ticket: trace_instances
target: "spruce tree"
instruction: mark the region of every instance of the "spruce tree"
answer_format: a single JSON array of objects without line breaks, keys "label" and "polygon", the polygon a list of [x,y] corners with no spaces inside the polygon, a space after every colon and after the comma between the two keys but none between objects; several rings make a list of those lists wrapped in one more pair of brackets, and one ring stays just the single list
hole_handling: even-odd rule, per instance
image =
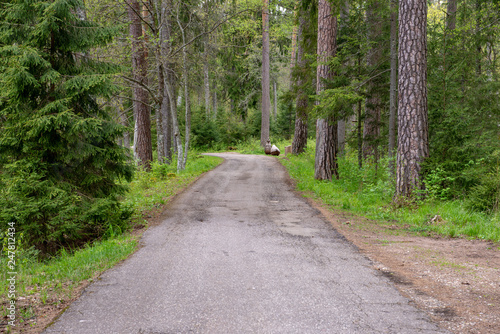
[{"label": "spruce tree", "polygon": [[119,204],[118,198],[127,189],[121,184],[123,179],[130,180],[133,170],[126,153],[117,143],[124,129],[112,121],[111,117],[99,106],[99,100],[110,96],[116,92],[112,79],[117,70],[115,66],[94,60],[88,52],[111,41],[115,31],[78,18],[77,11],[85,7],[82,0],[13,0],[0,3],[0,217],[1,227],[13,221],[18,232],[22,232],[27,243],[45,252],[53,252],[60,247],[102,236],[110,226],[123,228],[124,211]]}]

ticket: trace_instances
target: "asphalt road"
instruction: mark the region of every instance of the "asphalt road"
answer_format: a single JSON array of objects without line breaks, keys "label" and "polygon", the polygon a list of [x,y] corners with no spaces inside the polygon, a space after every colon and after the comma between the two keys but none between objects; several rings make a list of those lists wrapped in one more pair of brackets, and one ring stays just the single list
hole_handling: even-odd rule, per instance
[{"label": "asphalt road", "polygon": [[372,264],[326,222],[321,214],[293,192],[284,170],[273,157],[230,154],[217,154],[226,159],[225,163],[208,173],[170,204],[167,219],[158,226],[149,229],[142,238],[143,247],[126,261],[105,273],[83,293],[45,333],[104,334],[240,333],[445,333],[397,292],[389,280],[372,268]]}]

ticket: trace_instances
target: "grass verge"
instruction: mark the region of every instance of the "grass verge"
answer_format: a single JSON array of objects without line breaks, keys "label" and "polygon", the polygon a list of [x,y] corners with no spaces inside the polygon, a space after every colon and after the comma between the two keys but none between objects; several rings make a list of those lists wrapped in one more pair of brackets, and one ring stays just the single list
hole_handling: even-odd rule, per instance
[{"label": "grass verge", "polygon": [[[106,239],[95,241],[78,250],[63,250],[51,259],[40,261],[34,248],[16,250],[15,286],[16,304],[16,326],[12,328],[8,327],[10,301],[8,295],[9,285],[7,267],[7,237],[3,241],[0,277],[0,315],[0,332],[11,333],[29,333],[39,332],[73,300],[87,284],[95,279],[102,273],[127,257],[136,250],[140,234],[111,229],[106,234]],[[214,168],[222,162],[220,158],[200,155],[194,151],[189,157],[186,170],[176,174],[175,161],[170,165],[162,165],[154,163],[151,172],[138,172],[129,186],[130,190],[122,203],[135,211],[129,226],[136,229],[148,225],[147,219],[157,216],[162,212],[163,207],[170,199],[189,185],[205,172]],[[17,241],[22,244],[22,236],[18,236]]]},{"label": "grass verge", "polygon": [[[314,180],[314,142],[309,141],[307,152],[301,155],[284,158],[280,156],[279,160],[286,168],[291,176],[296,182],[296,188],[307,196],[312,196],[332,207],[371,219],[377,224],[390,226],[396,224],[408,231],[425,235],[437,235],[449,237],[459,237],[488,240],[500,243],[500,213],[489,214],[467,209],[464,200],[447,201],[436,199],[426,200],[411,206],[396,207],[392,204],[392,200],[395,188],[395,183],[385,167],[389,161],[381,161],[377,169],[374,164],[367,163],[360,169],[357,164],[356,152],[348,152],[338,159],[340,179],[329,182]],[[290,143],[282,142],[279,147],[284,147]]]}]

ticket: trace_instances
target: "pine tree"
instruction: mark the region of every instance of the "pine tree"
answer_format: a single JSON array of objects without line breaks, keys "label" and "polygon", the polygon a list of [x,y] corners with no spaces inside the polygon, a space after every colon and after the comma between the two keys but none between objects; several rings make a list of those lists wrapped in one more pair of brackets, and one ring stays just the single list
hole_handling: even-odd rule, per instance
[{"label": "pine tree", "polygon": [[130,180],[133,170],[125,151],[116,143],[124,129],[112,121],[109,115],[99,107],[98,98],[110,97],[116,91],[111,79],[117,68],[108,64],[96,61],[89,57],[89,49],[107,44],[113,38],[114,30],[102,28],[88,21],[79,19],[76,12],[84,6],[82,0],[21,1],[13,0],[0,4],[0,184],[0,223],[14,222],[18,231],[23,233],[27,242],[45,252],[52,252],[60,247],[103,235],[111,225],[123,228],[124,210],[119,207],[118,196],[127,189],[119,183],[123,179]]},{"label": "pine tree", "polygon": [[[324,89],[325,81],[333,78],[333,74],[327,62],[329,58],[335,56],[336,50],[337,26],[337,17],[332,14],[331,4],[325,0],[320,0],[318,6],[318,60],[316,90],[319,96]],[[333,175],[338,178],[337,153],[337,125],[335,117],[318,119],[316,125],[316,142],[315,165],[315,179],[322,180],[331,180]]]},{"label": "pine tree", "polygon": [[427,80],[427,37],[426,33],[427,15],[427,3],[422,0],[416,1],[400,0],[399,5],[400,9],[399,16],[399,71],[398,94],[399,98],[398,111],[398,136],[397,175],[397,186],[396,193],[398,198],[403,197],[409,198],[417,196],[423,187],[422,183],[421,166],[423,161],[429,154],[428,131]]}]

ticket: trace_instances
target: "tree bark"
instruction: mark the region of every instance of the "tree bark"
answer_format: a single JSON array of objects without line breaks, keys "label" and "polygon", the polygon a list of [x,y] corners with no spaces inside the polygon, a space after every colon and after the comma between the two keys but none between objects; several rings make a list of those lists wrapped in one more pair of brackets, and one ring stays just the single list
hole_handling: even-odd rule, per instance
[{"label": "tree bark", "polygon": [[[326,62],[336,54],[337,18],[333,15],[330,3],[326,0],[319,0],[318,9],[318,60],[316,90],[318,96],[325,88],[324,79],[333,79],[333,74]],[[337,124],[335,118],[331,117],[326,119],[318,119],[316,125],[316,143],[315,166],[315,179],[322,180],[331,180],[333,175],[338,178],[337,156]]]},{"label": "tree bark", "polygon": [[165,85],[166,81],[172,82],[173,74],[173,70],[165,57],[169,54],[170,48],[171,24],[171,2],[163,0],[155,0],[154,5],[157,16],[157,24],[159,40],[158,48],[156,54],[158,65],[158,95],[160,102],[159,113],[158,117],[161,117],[161,130],[158,126],[157,131],[159,131],[158,138],[158,145],[158,158],[159,162],[170,164],[172,160],[172,128],[170,112],[170,100],[167,93]]},{"label": "tree bark", "polygon": [[[163,101],[161,110],[163,122],[162,127],[163,133],[164,155],[164,162],[168,164],[172,163],[172,119],[170,113],[170,100],[166,91],[164,84],[162,84],[164,91],[163,96]],[[164,82],[166,80],[163,78]]]},{"label": "tree bark", "polygon": [[273,100],[274,104],[273,115],[275,122],[277,118],[277,84],[275,80],[274,79],[273,84],[274,98]]},{"label": "tree bark", "polygon": [[[134,98],[133,105],[135,117],[135,126],[136,132],[134,135],[134,147],[140,165],[147,170],[150,168],[150,164],[152,160],[152,151],[151,128],[150,118],[149,95],[147,91],[138,84],[134,84],[133,93]],[[141,11],[141,6],[137,0],[128,0],[128,15],[131,23],[129,29],[132,40],[132,65],[134,80],[145,86],[147,85],[147,70],[148,68],[146,46],[140,41],[143,37],[142,23],[140,15]]]},{"label": "tree bark", "polygon": [[163,96],[165,91],[164,89],[163,70],[161,63],[158,67],[158,81],[159,85],[158,90],[159,103],[158,108],[156,111],[156,119],[157,141],[157,158],[159,163],[164,163],[165,158],[165,154],[164,135],[163,127],[164,125],[163,114],[162,112],[164,100]]},{"label": "tree bark", "polygon": [[118,103],[119,107],[118,110],[119,114],[120,124],[126,128],[126,129],[123,135],[123,147],[127,148],[128,151],[130,148],[130,135],[128,130],[129,124],[126,112],[125,112],[121,98]]},{"label": "tree bark", "polygon": [[217,116],[218,102],[217,92],[214,84],[212,99],[212,105],[214,117],[214,120]]},{"label": "tree bark", "polygon": [[263,42],[262,51],[263,55],[262,66],[262,103],[261,126],[261,145],[263,148],[270,136],[269,130],[270,126],[270,75],[269,73],[270,69],[269,46],[269,18],[268,14],[269,6],[269,0],[263,0],[262,21],[263,19]]},{"label": "tree bark", "polygon": [[449,30],[455,30],[456,26],[456,18],[457,4],[457,0],[448,0],[447,5],[447,17],[446,22],[448,31]]},{"label": "tree bark", "polygon": [[204,80],[205,102],[205,107],[206,115],[209,116],[210,114],[210,92],[209,71],[209,66],[208,45],[208,38],[207,36],[204,45],[203,64]]},{"label": "tree bark", "polygon": [[[378,87],[380,80],[376,78],[368,82],[368,96],[366,100],[365,114],[363,134],[363,157],[366,161],[367,157],[372,157],[377,164],[378,160],[378,143],[380,123],[381,105],[381,95]],[[370,45],[367,57],[367,64],[370,71],[374,74],[378,71],[378,66],[382,58],[382,50],[381,46],[378,42],[382,33],[382,20],[380,12],[380,4],[378,0],[373,0],[368,6],[367,12],[368,34],[368,38]]]},{"label": "tree bark", "polygon": [[475,30],[476,36],[475,38],[476,42],[476,49],[477,53],[476,56],[476,75],[481,77],[482,73],[482,49],[481,42],[482,44],[481,37],[481,22],[482,16],[481,10],[482,6],[481,1],[483,0],[476,0],[476,4],[475,5],[476,9],[475,13],[476,17],[476,32]]},{"label": "tree bark", "polygon": [[418,195],[423,186],[421,178],[421,163],[429,155],[428,140],[427,71],[427,57],[426,53],[427,45],[426,35],[427,11],[427,2],[423,0],[399,0],[399,50],[398,57],[399,63],[398,102],[398,146],[397,169],[397,197],[414,197]]},{"label": "tree bark", "polygon": [[[182,156],[182,146],[181,151],[180,157],[182,157],[180,165],[180,169],[184,170],[186,166],[189,148],[190,139],[191,123],[191,111],[190,107],[189,86],[189,81],[187,65],[187,54],[186,47],[182,48],[183,64],[184,94],[185,110],[185,135],[184,156]],[[181,32],[182,39],[182,43],[186,45],[185,31],[177,15],[177,20],[179,28]]]},{"label": "tree bark", "polygon": [[[309,104],[309,99],[306,92],[304,91],[304,87],[305,80],[304,75],[297,75],[295,83],[297,87],[296,112],[294,138],[292,144],[292,154],[296,155],[304,152],[307,146],[307,137],[308,133],[307,120],[308,118],[307,111]],[[305,70],[309,64],[304,56],[305,35],[304,32],[308,27],[308,21],[306,17],[306,13],[303,9],[299,9],[299,26],[297,34],[297,62],[293,65],[301,70]]]},{"label": "tree bark", "polygon": [[390,173],[395,177],[395,167],[394,158],[396,146],[396,129],[397,107],[397,82],[398,78],[397,69],[398,64],[397,59],[398,55],[397,44],[398,33],[397,10],[397,0],[391,0],[390,15],[391,22],[390,29],[390,99],[389,122],[389,140],[388,145],[389,167]]},{"label": "tree bark", "polygon": [[292,32],[292,39],[291,54],[290,69],[292,69],[295,67],[296,63],[297,52],[298,48],[297,44],[299,39],[298,36],[298,30],[297,26],[294,25]]},{"label": "tree bark", "polygon": [[[337,135],[338,138],[337,145],[338,154],[339,156],[343,154],[345,150],[346,132],[348,128],[348,124],[345,123],[347,118],[343,118],[338,120],[338,124]],[[346,0],[343,3],[340,13],[340,29],[339,35],[343,33],[347,25],[347,21],[349,16],[349,2]]]}]

